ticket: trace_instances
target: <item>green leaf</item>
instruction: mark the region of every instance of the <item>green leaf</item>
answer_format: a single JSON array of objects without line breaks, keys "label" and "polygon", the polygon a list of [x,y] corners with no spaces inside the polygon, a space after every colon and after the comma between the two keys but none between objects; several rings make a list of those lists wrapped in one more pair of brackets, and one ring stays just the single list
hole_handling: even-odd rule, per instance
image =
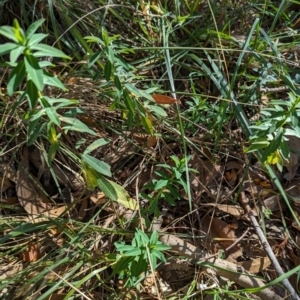
[{"label": "green leaf", "polygon": [[154,188],[155,190],[159,190],[167,186],[169,182],[169,180],[158,180],[155,185]]},{"label": "green leaf", "polygon": [[32,81],[33,80],[28,80],[26,84],[26,92],[28,100],[29,106],[30,109],[32,110],[34,108],[39,97],[38,92],[38,90],[36,86]]},{"label": "green leaf", "polygon": [[89,127],[79,120],[74,118],[68,117],[60,116],[60,120],[63,122],[70,124],[71,125],[65,125],[63,128],[63,129],[76,131],[79,132],[85,132],[95,136],[97,136],[97,133],[89,128]]},{"label": "green leaf", "polygon": [[61,51],[53,47],[46,44],[39,44],[35,45],[32,45],[29,49],[36,50],[38,51],[33,54],[36,57],[41,57],[46,56],[63,58],[70,59],[72,58],[65,54]]},{"label": "green leaf", "polygon": [[19,42],[16,36],[15,36],[13,27],[9,26],[1,26],[0,29],[0,34],[11,40],[15,41],[13,42],[19,43]]},{"label": "green leaf", "polygon": [[88,164],[95,170],[101,174],[111,177],[112,175],[110,170],[110,166],[104,162],[96,158],[91,156],[88,154],[83,153],[82,156],[82,160],[86,162]]},{"label": "green leaf", "polygon": [[81,167],[87,186],[90,190],[94,190],[94,188],[98,186],[97,181],[99,174],[88,164],[85,161],[81,160]]},{"label": "green leaf", "polygon": [[112,63],[108,60],[105,65],[104,71],[104,75],[107,82],[111,81],[110,80],[111,75],[112,71]]},{"label": "green leaf", "polygon": [[40,124],[39,126],[39,119],[38,119],[33,122],[30,122],[29,126],[28,127],[28,138],[27,145],[29,146],[33,144],[36,140],[42,133],[46,124],[47,123]]},{"label": "green leaf", "polygon": [[111,181],[108,180],[102,176],[99,177],[97,181],[99,187],[108,198],[114,201],[117,201],[118,199],[117,191],[115,189],[114,185],[111,184]]},{"label": "green leaf", "polygon": [[105,194],[108,197],[112,200],[117,202],[124,206],[124,207],[128,208],[132,210],[138,210],[139,208],[138,202],[134,199],[130,198],[130,197],[126,190],[121,186],[111,181],[104,178],[105,177],[100,177],[98,180],[98,184],[100,188]]},{"label": "green leaf", "polygon": [[59,141],[56,142],[50,145],[48,153],[48,161],[50,165],[54,159],[57,152],[60,146],[60,145]]},{"label": "green leaf", "polygon": [[156,245],[158,241],[158,234],[156,230],[154,230],[150,238],[150,244],[152,245]]},{"label": "green leaf", "polygon": [[25,69],[25,65],[23,61],[20,61],[16,67],[14,68],[10,74],[8,81],[7,88],[8,95],[12,95],[23,81],[26,75]]},{"label": "green leaf", "polygon": [[0,50],[0,55],[4,55],[8,53],[14,49],[18,47],[21,47],[14,43],[5,43],[7,44],[1,45]]},{"label": "green leaf", "polygon": [[28,28],[25,34],[27,39],[30,39],[36,31],[42,24],[45,20],[46,19],[41,19],[39,20],[38,20],[31,24]]},{"label": "green leaf", "polygon": [[60,121],[59,116],[56,111],[55,108],[51,107],[47,107],[46,109],[45,107],[45,111],[48,117],[55,125],[60,126]]},{"label": "green leaf", "polygon": [[56,87],[62,89],[63,91],[67,91],[67,89],[59,79],[53,75],[45,71],[43,71],[44,76],[43,77],[43,81],[45,85],[48,85]]},{"label": "green leaf", "polygon": [[152,96],[150,95],[146,92],[138,89],[134,86],[128,83],[124,84],[124,85],[128,90],[129,91],[139,97],[143,97],[151,101],[153,101]]},{"label": "green leaf", "polygon": [[25,50],[25,46],[20,46],[16,48],[12,50],[11,49],[10,56],[10,63],[13,64],[16,62],[19,57],[23,52]]},{"label": "green leaf", "polygon": [[39,33],[37,34],[33,34],[30,38],[27,43],[27,46],[30,48],[34,45],[39,43],[41,41],[49,35],[47,34]]},{"label": "green leaf", "polygon": [[25,63],[26,70],[30,76],[30,78],[36,86],[39,91],[42,91],[44,87],[43,78],[43,72],[41,68],[39,67],[38,60],[32,55],[25,55],[24,59]]},{"label": "green leaf", "polygon": [[109,139],[105,138],[101,138],[96,140],[90,145],[85,149],[84,154],[87,154],[98,148],[103,146],[109,143],[110,141]]},{"label": "green leaf", "polygon": [[139,256],[141,253],[141,249],[137,248],[132,248],[134,249],[127,250],[123,255],[127,257],[131,256],[136,257],[134,256]]}]

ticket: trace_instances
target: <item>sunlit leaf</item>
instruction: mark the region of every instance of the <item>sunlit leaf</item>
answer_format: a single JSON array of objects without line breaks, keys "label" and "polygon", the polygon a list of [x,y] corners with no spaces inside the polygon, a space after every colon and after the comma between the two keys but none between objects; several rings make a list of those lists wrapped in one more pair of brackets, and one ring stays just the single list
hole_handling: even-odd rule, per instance
[{"label": "sunlit leaf", "polygon": [[39,91],[42,91],[44,86],[43,79],[43,72],[38,63],[38,62],[37,58],[31,55],[25,55],[24,59],[25,63],[26,70],[30,76],[30,78],[36,86]]},{"label": "sunlit leaf", "polygon": [[84,153],[82,155],[82,160],[86,162],[89,165],[95,170],[101,174],[105,175],[103,176],[107,176],[111,177],[112,175],[110,170],[110,166],[104,162],[88,154]]}]

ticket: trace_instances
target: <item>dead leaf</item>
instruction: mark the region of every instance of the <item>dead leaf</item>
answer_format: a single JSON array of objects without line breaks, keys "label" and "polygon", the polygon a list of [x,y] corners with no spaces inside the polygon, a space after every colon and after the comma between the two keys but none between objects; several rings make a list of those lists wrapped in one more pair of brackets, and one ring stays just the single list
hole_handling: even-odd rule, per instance
[{"label": "dead leaf", "polygon": [[271,265],[271,262],[269,258],[267,257],[263,257],[261,258],[256,258],[252,260],[249,260],[240,262],[236,262],[236,264],[241,266],[246,270],[253,274],[255,274],[259,273],[264,270]]},{"label": "dead leaf", "polygon": [[[202,220],[202,230],[207,233],[207,234],[214,243],[216,243],[224,250],[233,244],[233,243],[237,238],[235,234],[234,227],[221,220],[218,218],[211,218],[210,216],[206,215]],[[235,245],[227,251],[228,257],[230,256],[232,260],[235,260],[235,257],[239,257],[242,253],[241,248],[237,245]],[[236,253],[236,255],[233,254]]]},{"label": "dead leaf", "polygon": [[21,253],[21,257],[23,262],[34,262],[38,260],[41,256],[41,252],[39,247],[38,245],[33,243],[29,243],[28,248],[24,251]]},{"label": "dead leaf", "polygon": [[102,192],[97,192],[97,193],[92,195],[91,197],[90,195],[90,199],[96,206],[101,205],[102,205],[107,202],[107,198],[105,194]]},{"label": "dead leaf", "polygon": [[152,96],[156,103],[161,104],[172,104],[176,103],[180,104],[182,102],[171,97],[165,95],[157,94],[153,94]]},{"label": "dead leaf", "polygon": [[42,213],[49,209],[49,206],[43,202],[33,183],[32,177],[30,175],[29,170],[29,159],[28,148],[24,147],[22,158],[18,168],[17,175],[16,190],[19,202],[20,202],[21,206],[25,209],[27,213],[33,215]]}]

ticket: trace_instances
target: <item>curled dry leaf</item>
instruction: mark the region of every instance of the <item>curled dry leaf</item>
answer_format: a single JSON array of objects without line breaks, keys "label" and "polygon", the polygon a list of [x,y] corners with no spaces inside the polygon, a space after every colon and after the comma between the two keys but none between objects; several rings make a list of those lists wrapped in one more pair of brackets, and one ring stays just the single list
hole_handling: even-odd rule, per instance
[{"label": "curled dry leaf", "polygon": [[21,257],[23,262],[34,262],[38,260],[41,256],[41,252],[39,247],[38,245],[33,243],[29,243],[28,248],[24,251],[21,253]]},{"label": "curled dry leaf", "polygon": [[161,104],[172,104],[176,103],[180,104],[181,103],[180,101],[175,99],[175,98],[164,95],[158,94],[153,94],[152,96],[156,103]]},{"label": "curled dry leaf", "polygon": [[29,172],[28,148],[24,147],[23,155],[20,163],[18,168],[17,175],[16,190],[19,202],[24,209],[25,209],[27,213],[33,215],[40,214],[44,212],[50,208],[43,200],[40,195],[37,191],[36,187]]},{"label": "curled dry leaf", "polygon": [[107,198],[105,194],[103,192],[99,192],[99,191],[90,196],[90,199],[96,206],[101,205],[102,205],[107,202]]},{"label": "curled dry leaf", "polygon": [[[218,218],[212,218],[207,215],[203,218],[202,222],[203,226],[203,231],[207,232],[207,234],[212,240],[216,240],[216,241],[224,250],[233,244],[234,242],[237,238],[235,234],[234,228],[230,225],[223,221]],[[239,246],[235,245],[227,251],[228,257],[229,258],[235,260],[235,257],[239,257],[242,253],[241,249]]]},{"label": "curled dry leaf", "polygon": [[256,258],[252,260],[243,261],[241,262],[237,262],[236,264],[241,266],[246,270],[252,273],[252,274],[256,274],[259,273],[264,270],[271,265],[271,262],[269,258],[267,257],[264,257],[260,258]]}]

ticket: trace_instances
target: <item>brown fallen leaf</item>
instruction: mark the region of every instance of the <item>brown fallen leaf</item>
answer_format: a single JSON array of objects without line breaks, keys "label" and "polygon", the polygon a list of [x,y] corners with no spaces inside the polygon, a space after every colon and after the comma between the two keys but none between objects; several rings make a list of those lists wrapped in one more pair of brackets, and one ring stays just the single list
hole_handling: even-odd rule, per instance
[{"label": "brown fallen leaf", "polygon": [[256,274],[259,273],[264,270],[271,265],[271,262],[269,258],[267,257],[264,257],[260,258],[256,258],[252,260],[249,260],[240,262],[236,262],[236,264],[241,266],[246,270],[252,273],[252,274]]},{"label": "brown fallen leaf", "polygon": [[38,260],[41,256],[41,252],[39,247],[38,245],[33,243],[29,243],[28,248],[24,251],[21,253],[21,257],[23,262],[34,262]]},{"label": "brown fallen leaf", "polygon": [[37,191],[29,172],[29,157],[28,148],[24,147],[22,156],[21,161],[18,167],[17,174],[16,190],[19,202],[24,209],[25,209],[27,213],[33,215],[40,214],[44,212],[50,208],[47,204],[43,202],[38,192]]},{"label": "brown fallen leaf", "polygon": [[156,103],[161,104],[172,104],[176,103],[180,104],[182,102],[180,101],[175,99],[175,98],[164,95],[158,94],[153,94],[152,96]]},{"label": "brown fallen leaf", "polygon": [[[227,248],[232,245],[237,238],[234,231],[234,228],[230,225],[223,221],[218,218],[211,218],[210,216],[206,215],[202,220],[203,227],[203,231],[208,233],[207,234],[211,240],[215,241],[221,248],[225,250]],[[228,259],[233,260],[237,257],[241,255],[242,255],[242,251],[240,247],[237,245],[235,245],[226,252],[227,256],[228,254]]]}]

